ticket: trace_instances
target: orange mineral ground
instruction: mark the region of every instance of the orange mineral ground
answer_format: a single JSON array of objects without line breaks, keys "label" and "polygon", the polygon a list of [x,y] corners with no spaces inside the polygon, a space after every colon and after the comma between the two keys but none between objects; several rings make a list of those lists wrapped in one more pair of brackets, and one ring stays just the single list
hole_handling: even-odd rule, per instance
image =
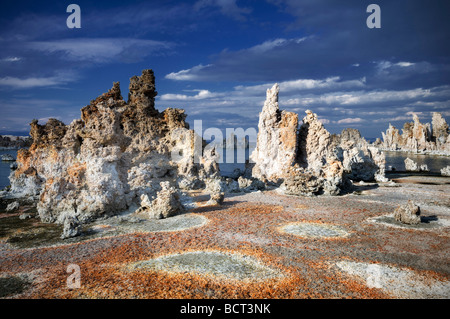
[{"label": "orange mineral ground", "polygon": [[[81,236],[68,240],[59,239],[61,226],[43,224],[37,218],[20,219],[19,215],[29,212],[33,216],[33,208],[21,205],[20,211],[5,212],[7,201],[1,202],[0,223],[0,293],[2,298],[250,298],[450,298],[450,227],[450,179],[436,177],[433,183],[422,183],[405,179],[395,187],[381,184],[356,184],[357,192],[343,196],[297,197],[281,195],[276,190],[248,193],[227,194],[222,206],[207,206],[208,195],[197,192],[190,193],[195,203],[186,214],[161,221],[155,226],[145,226],[152,221],[125,222],[117,218],[105,219],[86,226]],[[422,220],[420,227],[400,224],[390,216],[398,205],[405,203],[409,198],[420,204]],[[72,273],[66,271],[69,264],[79,265],[79,288],[68,285]]]}]

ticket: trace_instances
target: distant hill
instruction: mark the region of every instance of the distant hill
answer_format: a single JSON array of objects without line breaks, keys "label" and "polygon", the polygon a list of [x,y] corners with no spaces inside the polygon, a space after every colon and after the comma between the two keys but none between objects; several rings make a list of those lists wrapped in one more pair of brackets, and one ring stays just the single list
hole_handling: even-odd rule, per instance
[{"label": "distant hill", "polygon": [[21,148],[25,148],[31,146],[32,143],[32,139],[27,135],[23,136],[7,135],[0,135],[0,148],[6,148],[10,149]]}]

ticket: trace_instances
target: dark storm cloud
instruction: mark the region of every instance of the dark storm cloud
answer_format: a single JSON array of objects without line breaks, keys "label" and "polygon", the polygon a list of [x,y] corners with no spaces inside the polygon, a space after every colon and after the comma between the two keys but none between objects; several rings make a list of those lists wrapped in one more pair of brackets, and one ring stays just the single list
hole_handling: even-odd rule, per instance
[{"label": "dark storm cloud", "polygon": [[[353,77],[367,75],[367,70],[373,71],[374,63],[381,61],[399,62],[403,61],[444,66],[445,75],[441,76],[441,80],[449,80],[448,69],[445,65],[449,64],[450,46],[449,41],[450,20],[447,16],[450,5],[443,2],[428,3],[424,1],[380,1],[382,25],[381,29],[369,29],[366,25],[368,1],[273,1],[279,8],[294,16],[296,20],[287,26],[290,31],[297,30],[302,37],[287,39],[283,38],[268,40],[267,50],[257,50],[253,47],[236,51],[225,50],[213,56],[203,65],[209,65],[203,68],[195,67],[182,73],[185,79],[199,81],[278,81],[296,78],[321,78],[333,75],[348,76]],[[177,71],[168,75],[168,78],[176,79]],[[358,63],[361,67],[349,68]],[[297,41],[304,37],[305,41]]]}]

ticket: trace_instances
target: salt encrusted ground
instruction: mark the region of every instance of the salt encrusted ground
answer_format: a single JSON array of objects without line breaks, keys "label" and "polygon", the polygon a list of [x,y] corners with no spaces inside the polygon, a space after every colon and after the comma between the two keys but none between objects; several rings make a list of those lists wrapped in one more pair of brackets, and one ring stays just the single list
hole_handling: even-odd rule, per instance
[{"label": "salt encrusted ground", "polygon": [[359,278],[370,287],[381,289],[399,298],[442,298],[449,299],[450,282],[444,282],[428,277],[409,269],[402,269],[388,265],[347,261],[341,261],[335,264],[340,269],[355,277]]},{"label": "salt encrusted ground", "polygon": [[[205,206],[208,196],[193,192],[198,204],[190,213],[151,224],[129,214],[99,221],[84,229],[85,236],[65,241],[59,240],[60,226],[40,224],[36,218],[20,220],[18,215],[28,208],[22,206],[20,212],[4,213],[5,203],[0,206],[0,280],[0,296],[5,298],[317,298],[450,298],[450,178],[426,177],[397,177],[398,187],[387,184],[357,184],[357,191],[353,194],[336,197],[306,197],[284,196],[274,190],[270,191],[229,195],[221,207]],[[394,224],[388,217],[398,205],[404,203],[410,198],[421,207],[424,224],[418,228]],[[345,230],[345,236],[308,237],[282,232],[290,225],[320,226],[307,229],[314,235],[331,235],[326,230]],[[78,264],[81,272],[81,288],[67,288],[68,264]],[[215,261],[220,260],[225,267],[214,268]],[[283,276],[267,276],[264,270],[271,274],[283,273]],[[233,269],[229,276],[222,269]],[[132,267],[146,264],[151,267]]]},{"label": "salt encrusted ground", "polygon": [[279,228],[279,231],[301,237],[308,238],[313,238],[324,239],[331,238],[344,237],[348,235],[346,231],[340,227],[333,225],[319,223],[309,222],[293,222],[295,223],[290,223]]}]

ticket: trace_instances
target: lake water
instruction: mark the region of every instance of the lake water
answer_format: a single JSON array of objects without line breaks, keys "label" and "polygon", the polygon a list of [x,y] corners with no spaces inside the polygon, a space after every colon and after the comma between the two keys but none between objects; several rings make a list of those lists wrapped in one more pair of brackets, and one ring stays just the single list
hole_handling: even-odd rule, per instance
[{"label": "lake water", "polygon": [[[420,165],[426,164],[432,173],[440,173],[440,169],[450,165],[450,156],[443,156],[425,155],[402,152],[395,152],[385,151],[386,157],[386,169],[390,166],[394,167],[398,171],[405,171],[404,160],[409,157]],[[226,176],[232,173],[234,169],[238,168],[243,171],[245,168],[245,163],[242,163],[243,159],[238,157],[238,153],[235,151],[233,163],[219,163],[220,170],[222,175]],[[3,189],[10,184],[9,179],[11,162],[0,161],[0,189]],[[17,150],[0,150],[0,156],[4,154],[9,154],[16,158],[17,156]],[[246,150],[245,159],[248,159],[250,151]],[[226,162],[226,149],[223,154],[223,161]]]},{"label": "lake water", "polygon": [[[234,158],[231,162],[227,158],[227,154],[226,147],[223,151],[223,157],[222,155],[223,161],[222,159],[223,163],[219,162],[219,166],[221,173],[222,176],[228,176],[237,168],[238,168],[243,172],[245,169],[245,160],[248,160],[250,154],[249,149],[242,150],[234,150]],[[245,155],[244,153],[245,150]]]},{"label": "lake water", "polygon": [[406,152],[384,151],[386,158],[386,170],[388,170],[388,166],[390,165],[395,168],[396,171],[405,171],[404,161],[407,157],[411,159],[420,165],[426,164],[431,173],[439,173],[442,168],[450,165],[450,156],[425,155]]},{"label": "lake water", "polygon": [[[10,185],[9,178],[8,178],[11,171],[9,166],[14,162],[6,161],[1,161],[0,159],[0,190],[5,188],[6,186]],[[16,160],[17,156],[17,150],[0,150],[0,156],[5,155],[3,154],[8,154],[12,155]]]},{"label": "lake water", "polygon": [[[384,151],[386,158],[386,169],[387,171],[389,166],[394,167],[396,171],[405,171],[404,159],[409,158],[420,164],[418,166],[425,164],[427,165],[431,173],[439,173],[442,168],[450,165],[450,156],[427,155],[404,152]],[[235,168],[239,168],[243,171],[245,168],[245,164],[239,163],[235,159],[234,163],[220,163],[219,165],[222,175],[228,175],[232,173]],[[248,159],[248,150],[246,154],[246,159]],[[226,152],[224,152],[224,157],[226,156]]]},{"label": "lake water", "polygon": [[[450,165],[450,156],[425,155],[406,152],[384,151],[386,158],[386,171],[390,165],[397,171],[405,171],[405,167],[404,160],[408,158],[412,159],[420,165],[426,164],[431,173],[439,173],[442,168]],[[228,176],[232,173],[234,169],[238,168],[243,171],[245,168],[245,163],[238,163],[235,159],[234,163],[219,163],[220,170],[222,175]],[[245,157],[248,159],[248,149]],[[224,157],[226,156],[226,152],[224,152]]]}]

